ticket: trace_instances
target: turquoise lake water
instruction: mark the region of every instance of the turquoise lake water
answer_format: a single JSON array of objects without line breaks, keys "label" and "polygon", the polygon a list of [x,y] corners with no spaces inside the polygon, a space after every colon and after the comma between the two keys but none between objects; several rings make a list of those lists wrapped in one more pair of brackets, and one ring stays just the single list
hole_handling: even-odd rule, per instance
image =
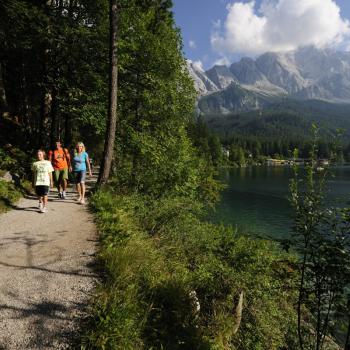
[{"label": "turquoise lake water", "polygon": [[[249,167],[245,168],[222,169],[220,172],[220,180],[227,185],[221,196],[221,200],[217,207],[215,212],[210,215],[211,221],[236,226],[242,231],[255,236],[275,239],[288,238],[291,232],[292,220],[291,220],[293,212],[288,201],[289,187],[290,180],[293,175],[292,169],[288,167]],[[327,198],[327,205],[339,206],[350,205],[350,166],[332,167],[331,170],[332,175],[329,179],[328,183]]]}]

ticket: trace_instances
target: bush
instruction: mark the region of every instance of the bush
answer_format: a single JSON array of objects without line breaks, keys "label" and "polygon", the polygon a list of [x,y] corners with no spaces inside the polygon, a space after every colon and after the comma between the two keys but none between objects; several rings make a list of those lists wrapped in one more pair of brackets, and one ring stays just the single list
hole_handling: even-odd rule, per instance
[{"label": "bush", "polygon": [[[101,235],[100,263],[106,274],[98,289],[83,340],[83,348],[124,349],[295,349],[292,339],[297,339],[295,334],[296,322],[293,306],[295,301],[294,278],[294,258],[283,254],[270,242],[253,240],[239,234],[234,230],[200,221],[198,217],[200,209],[179,198],[165,198],[155,202],[148,197],[115,195],[105,192],[97,192],[92,199],[92,207],[95,212]],[[242,321],[237,316],[236,310],[240,292],[244,293]],[[238,326],[238,333],[233,332]]]},{"label": "bush", "polygon": [[3,212],[9,209],[16,202],[20,199],[21,195],[22,195],[21,192],[18,188],[17,189],[13,183],[6,182],[2,180],[0,180],[0,212]]},{"label": "bush", "polygon": [[11,174],[15,174],[20,177],[28,180],[30,176],[31,172],[30,170],[33,159],[24,152],[18,148],[9,145],[4,148],[0,148],[0,170],[6,170],[11,172]]}]

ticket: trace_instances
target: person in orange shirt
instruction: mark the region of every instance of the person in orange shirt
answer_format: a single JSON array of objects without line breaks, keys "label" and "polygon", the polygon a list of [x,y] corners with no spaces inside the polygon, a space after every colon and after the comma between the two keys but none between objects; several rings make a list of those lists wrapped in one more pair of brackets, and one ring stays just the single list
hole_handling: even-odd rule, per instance
[{"label": "person in orange shirt", "polygon": [[61,142],[59,140],[55,142],[55,149],[49,151],[48,155],[54,169],[54,178],[55,182],[58,192],[58,197],[64,199],[66,198],[66,191],[68,183],[68,171],[72,171],[69,151],[61,146]]}]

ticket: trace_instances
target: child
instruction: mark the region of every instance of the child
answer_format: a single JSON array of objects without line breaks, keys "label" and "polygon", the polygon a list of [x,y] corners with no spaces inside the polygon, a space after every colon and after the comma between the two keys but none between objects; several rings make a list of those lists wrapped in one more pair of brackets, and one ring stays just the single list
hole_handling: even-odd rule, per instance
[{"label": "child", "polygon": [[38,161],[33,163],[32,168],[34,174],[33,181],[33,185],[35,188],[36,193],[39,198],[39,211],[44,214],[47,210],[48,195],[49,188],[53,186],[53,182],[52,173],[54,170],[52,166],[50,161],[45,160],[45,151],[41,150],[37,150],[37,155]]}]

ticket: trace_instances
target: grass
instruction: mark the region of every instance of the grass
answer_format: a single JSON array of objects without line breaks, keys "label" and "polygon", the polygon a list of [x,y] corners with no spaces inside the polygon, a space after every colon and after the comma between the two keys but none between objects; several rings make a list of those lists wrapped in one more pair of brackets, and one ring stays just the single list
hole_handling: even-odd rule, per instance
[{"label": "grass", "polygon": [[[200,220],[198,208],[180,198],[163,198],[156,201],[138,195],[128,196],[115,195],[110,192],[96,192],[91,201],[101,236],[99,260],[104,276],[92,301],[91,314],[86,324],[82,342],[82,349],[223,349],[271,349],[294,348],[295,332],[295,321],[294,258],[281,253],[272,242],[250,239],[229,228],[213,225]],[[236,313],[239,294],[244,291],[242,319],[240,325]],[[238,333],[233,331],[238,326]]]}]

